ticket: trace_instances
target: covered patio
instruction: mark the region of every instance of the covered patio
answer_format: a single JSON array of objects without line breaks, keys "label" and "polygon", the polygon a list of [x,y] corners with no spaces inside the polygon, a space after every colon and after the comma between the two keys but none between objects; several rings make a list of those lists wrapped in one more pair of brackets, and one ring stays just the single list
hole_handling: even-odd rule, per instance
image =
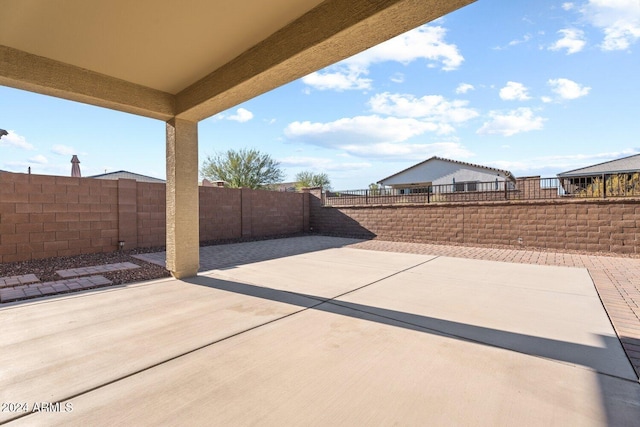
[{"label": "covered patio", "polygon": [[[640,417],[640,386],[586,269],[455,258],[434,255],[362,250],[358,240],[314,236],[221,246],[219,252],[236,256],[190,280],[167,279],[44,299],[11,303],[0,309],[3,338],[0,348],[0,401],[26,404],[0,414],[0,423],[10,421],[12,425],[390,425],[633,425]],[[32,412],[35,404],[60,403],[55,409]]]},{"label": "covered patio", "polygon": [[386,0],[373,2],[369,0],[278,0],[274,1],[246,0],[235,2],[188,0],[112,0],[49,2],[33,0],[11,0],[3,2],[0,30],[0,84],[166,121],[167,235],[167,267],[176,278],[194,277],[198,270],[198,122],[247,100],[341,60],[473,2],[475,0]]}]

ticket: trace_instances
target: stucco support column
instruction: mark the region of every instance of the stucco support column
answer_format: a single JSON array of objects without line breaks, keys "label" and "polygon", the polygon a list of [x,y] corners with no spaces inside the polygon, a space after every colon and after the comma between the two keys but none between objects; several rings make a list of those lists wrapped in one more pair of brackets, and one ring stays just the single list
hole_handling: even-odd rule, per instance
[{"label": "stucco support column", "polygon": [[198,177],[198,146],[197,123],[175,118],[167,122],[166,130],[167,148],[166,160],[167,164],[166,204],[167,238],[166,244],[167,254],[167,268],[173,276],[179,279],[196,276],[199,266],[199,200]]}]

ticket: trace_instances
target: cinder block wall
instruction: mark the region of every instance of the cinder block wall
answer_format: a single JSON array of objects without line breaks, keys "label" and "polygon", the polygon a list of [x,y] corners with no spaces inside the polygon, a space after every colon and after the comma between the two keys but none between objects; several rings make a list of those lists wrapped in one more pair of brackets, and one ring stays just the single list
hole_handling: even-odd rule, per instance
[{"label": "cinder block wall", "polygon": [[0,262],[18,261],[35,258],[41,258],[116,250],[118,239],[118,183],[114,181],[21,174],[0,173]]},{"label": "cinder block wall", "polygon": [[[7,173],[0,173],[0,262],[8,262],[118,250],[118,241],[125,241],[125,248],[163,246],[166,238],[166,185],[159,183],[145,183],[122,179],[118,181]],[[200,187],[200,240],[204,241],[292,234],[307,231],[309,226],[309,193],[283,193],[255,190]]]},{"label": "cinder block wall", "polygon": [[321,207],[319,191],[312,191],[310,225],[314,231],[336,235],[399,241],[433,243],[451,243],[477,245],[501,245],[562,250],[600,251],[619,253],[640,253],[640,199],[554,200],[530,202],[497,202],[396,206]]}]

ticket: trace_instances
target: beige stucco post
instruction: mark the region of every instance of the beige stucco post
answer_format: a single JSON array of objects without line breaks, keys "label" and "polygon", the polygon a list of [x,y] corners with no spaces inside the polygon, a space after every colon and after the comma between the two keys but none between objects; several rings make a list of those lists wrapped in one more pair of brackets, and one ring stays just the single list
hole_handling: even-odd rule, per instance
[{"label": "beige stucco post", "polygon": [[167,268],[173,276],[179,279],[196,276],[199,266],[199,200],[198,177],[198,144],[197,123],[175,118],[167,122],[166,130],[167,148],[167,154],[166,158],[167,166],[166,203],[167,223]]}]

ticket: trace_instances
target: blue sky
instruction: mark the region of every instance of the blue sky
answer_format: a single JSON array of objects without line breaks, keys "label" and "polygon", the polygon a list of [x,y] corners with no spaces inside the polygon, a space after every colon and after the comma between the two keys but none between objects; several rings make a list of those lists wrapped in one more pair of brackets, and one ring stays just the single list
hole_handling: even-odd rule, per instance
[{"label": "blue sky", "polygon": [[[278,160],[289,181],[301,170],[328,173],[334,189],[359,189],[434,155],[509,170],[517,176],[552,176],[560,172],[640,152],[640,0],[518,1],[479,0],[475,3],[328,68],[312,74],[199,123],[200,163],[208,156],[232,148],[257,148]],[[41,174],[70,175],[72,154],[79,155],[83,176],[123,170],[165,178],[165,126],[162,122],[0,86],[0,127],[11,132],[0,140],[0,169]]]}]

